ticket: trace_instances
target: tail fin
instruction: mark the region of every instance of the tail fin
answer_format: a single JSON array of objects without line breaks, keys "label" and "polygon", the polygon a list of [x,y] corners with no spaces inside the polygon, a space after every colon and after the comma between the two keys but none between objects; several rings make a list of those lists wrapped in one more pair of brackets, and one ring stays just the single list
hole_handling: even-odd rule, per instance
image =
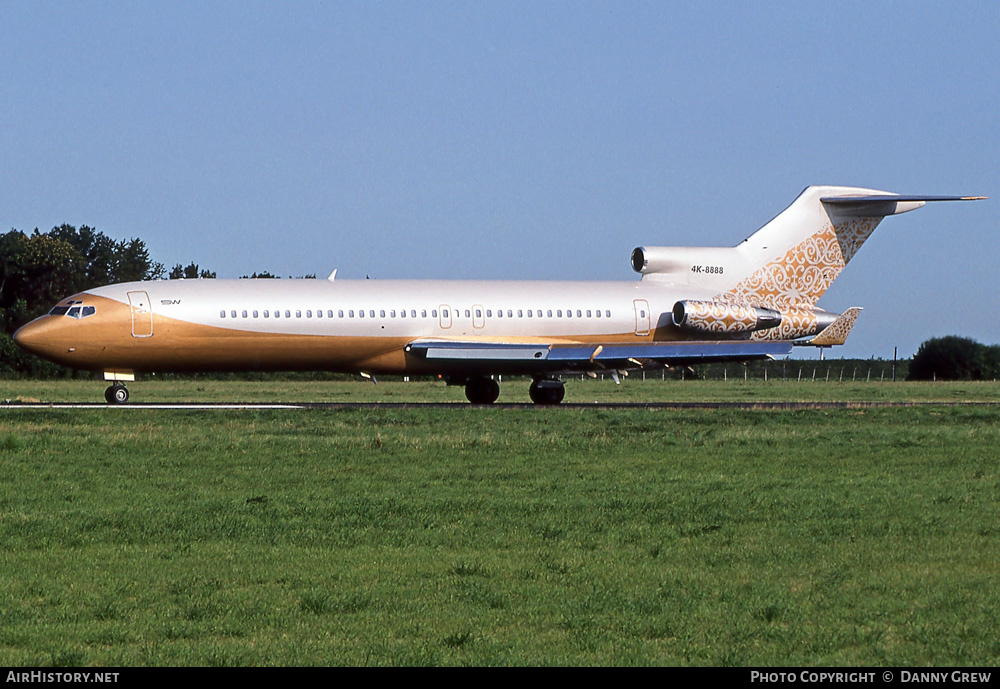
[{"label": "tail fin", "polygon": [[718,295],[719,299],[753,303],[771,307],[812,307],[827,290],[885,216],[907,212],[922,207],[928,201],[969,200],[980,197],[922,196],[902,196],[869,189],[818,186],[807,188],[790,207],[735,248],[744,262],[744,271],[751,270],[735,286]]},{"label": "tail fin", "polygon": [[789,207],[737,246],[729,248],[691,248],[639,247],[632,254],[633,267],[647,279],[689,285],[714,295],[712,301],[777,309],[812,308],[879,224],[883,217],[916,209],[931,201],[970,200],[984,197],[934,196],[901,196],[882,191],[854,187],[812,186],[805,189]]}]

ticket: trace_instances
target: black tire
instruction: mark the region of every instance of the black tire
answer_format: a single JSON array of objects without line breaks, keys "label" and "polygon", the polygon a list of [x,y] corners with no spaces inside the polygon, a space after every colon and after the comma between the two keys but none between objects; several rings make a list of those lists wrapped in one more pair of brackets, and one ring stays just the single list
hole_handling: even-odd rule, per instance
[{"label": "black tire", "polygon": [[105,390],[105,400],[110,404],[124,404],[128,402],[129,398],[129,393],[127,389],[124,385],[112,385]]},{"label": "black tire", "polygon": [[465,387],[466,397],[473,404],[492,404],[498,399],[500,392],[499,384],[495,380],[487,378],[469,380]]},{"label": "black tire", "polygon": [[561,381],[550,379],[541,379],[533,382],[529,388],[529,396],[533,403],[540,405],[555,405],[559,404],[563,401],[565,394],[565,387]]}]

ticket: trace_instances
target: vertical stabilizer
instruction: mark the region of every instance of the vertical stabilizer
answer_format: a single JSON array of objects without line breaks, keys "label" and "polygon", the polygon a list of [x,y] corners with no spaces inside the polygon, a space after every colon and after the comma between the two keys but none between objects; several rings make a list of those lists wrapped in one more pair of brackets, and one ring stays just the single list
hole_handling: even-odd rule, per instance
[{"label": "vertical stabilizer", "polygon": [[876,228],[885,215],[897,212],[894,203],[860,204],[851,207],[848,213],[840,212],[836,204],[826,204],[823,200],[829,197],[871,198],[885,199],[887,192],[857,188],[815,186],[805,189],[790,207],[736,247],[744,265],[743,276],[733,287],[720,293],[717,299],[761,305],[772,308],[793,307],[813,307]]},{"label": "vertical stabilizer", "polygon": [[940,196],[904,196],[876,190],[849,187],[813,186],[804,190],[791,206],[735,248],[739,255],[743,274],[733,287],[719,292],[716,299],[776,308],[795,307],[813,307],[873,232],[884,217],[917,209],[932,201],[976,200],[984,197]]}]

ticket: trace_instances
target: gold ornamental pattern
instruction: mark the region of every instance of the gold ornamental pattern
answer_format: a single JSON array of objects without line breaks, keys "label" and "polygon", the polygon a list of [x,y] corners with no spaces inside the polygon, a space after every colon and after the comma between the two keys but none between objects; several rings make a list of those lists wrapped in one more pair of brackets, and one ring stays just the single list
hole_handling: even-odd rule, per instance
[{"label": "gold ornamental pattern", "polygon": [[757,325],[758,317],[756,312],[753,308],[742,305],[698,301],[700,302],[686,302],[684,327],[702,332],[725,334],[747,333],[755,329]]},{"label": "gold ornamental pattern", "polygon": [[818,327],[818,320],[816,314],[806,309],[793,309],[789,311],[782,311],[782,321],[779,326],[765,330],[754,332],[749,339],[764,341],[781,341],[795,339],[815,334]]},{"label": "gold ornamental pattern", "polygon": [[[784,310],[788,307],[814,306],[880,222],[881,218],[873,217],[849,218],[826,227],[795,246],[778,259],[770,262],[747,277],[730,291],[718,295],[713,299]],[[788,326],[783,322],[779,330],[790,331],[794,326]]]},{"label": "gold ornamental pattern", "polygon": [[842,345],[845,341],[856,321],[861,309],[857,307],[852,307],[843,313],[841,317],[821,332],[818,337],[813,340],[812,344],[823,346]]}]

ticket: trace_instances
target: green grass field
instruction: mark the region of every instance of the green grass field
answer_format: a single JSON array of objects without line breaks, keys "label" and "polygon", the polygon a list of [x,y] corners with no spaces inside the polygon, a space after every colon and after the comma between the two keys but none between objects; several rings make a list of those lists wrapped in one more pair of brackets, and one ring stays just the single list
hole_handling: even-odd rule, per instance
[{"label": "green grass field", "polygon": [[[0,665],[596,665],[993,665],[999,660],[1000,528],[999,409],[942,407],[817,411],[574,409],[454,408],[239,411],[5,409],[0,415]],[[996,400],[995,384],[659,383],[571,383],[567,400],[602,394],[658,399],[837,399]],[[135,401],[335,401],[387,394],[386,402],[433,395],[459,401],[463,390],[430,383],[237,383],[206,381],[152,381],[132,386]],[[2,397],[96,402],[103,383],[4,381]],[[500,399],[526,397],[518,381]]]}]

